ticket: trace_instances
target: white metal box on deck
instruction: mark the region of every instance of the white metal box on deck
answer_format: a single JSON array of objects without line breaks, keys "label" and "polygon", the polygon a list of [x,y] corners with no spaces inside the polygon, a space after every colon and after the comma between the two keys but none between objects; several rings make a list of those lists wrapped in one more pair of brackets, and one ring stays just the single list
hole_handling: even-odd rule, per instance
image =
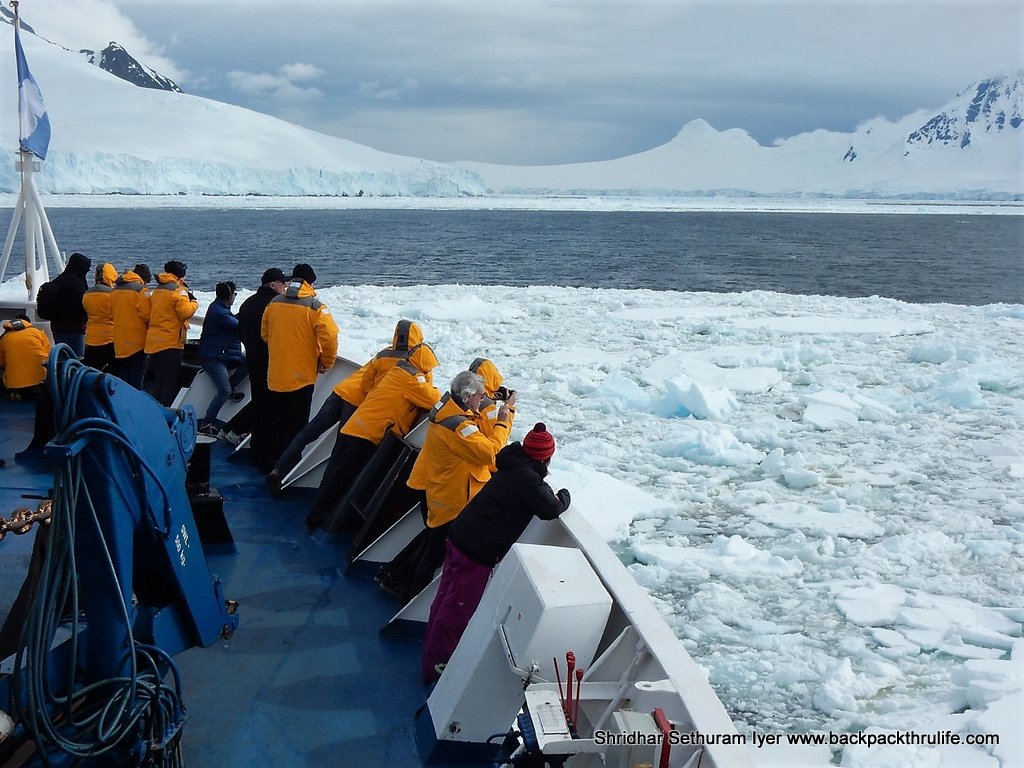
[{"label": "white metal box on deck", "polygon": [[533,662],[541,667],[541,676],[554,680],[553,656],[564,664],[566,651],[573,651],[579,669],[589,666],[608,619],[612,600],[584,556],[578,550],[517,543],[506,558],[510,567],[501,569],[495,575],[491,586],[504,590],[508,612],[499,617],[513,662],[519,669],[528,669]]},{"label": "white metal box on deck", "polygon": [[[612,600],[582,552],[571,548],[517,544],[499,564],[461,641],[428,700],[427,706],[437,741],[483,743],[496,733],[508,730],[523,703],[522,670],[527,671],[536,663],[539,677],[554,681],[553,658],[558,658],[565,678],[565,652],[573,652],[579,669],[590,665],[610,614]],[[421,744],[421,756],[432,751],[432,746]]]}]

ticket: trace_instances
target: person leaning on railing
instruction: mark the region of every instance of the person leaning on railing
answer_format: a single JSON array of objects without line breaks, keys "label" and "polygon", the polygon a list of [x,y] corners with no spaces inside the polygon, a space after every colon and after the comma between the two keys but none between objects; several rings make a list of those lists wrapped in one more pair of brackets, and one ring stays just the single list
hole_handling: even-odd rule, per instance
[{"label": "person leaning on railing", "polygon": [[465,507],[449,527],[441,579],[430,612],[423,644],[422,674],[425,683],[437,680],[454,651],[480,601],[493,569],[508,552],[526,529],[533,517],[548,520],[555,519],[570,506],[570,492],[564,488],[555,493],[545,481],[551,458],[555,450],[555,440],[543,423],[537,423],[521,442],[513,442],[500,451],[496,459],[497,471],[483,488]]},{"label": "person leaning on railing", "polygon": [[480,428],[480,409],[485,396],[485,380],[478,374],[468,370],[457,374],[451,383],[449,391],[430,414],[423,446],[407,481],[408,487],[424,491],[427,507],[426,522],[427,530],[419,551],[413,557],[408,570],[412,576],[405,595],[412,597],[430,583],[436,570],[443,563],[445,543],[449,525],[490,478],[490,471],[498,452],[507,441],[512,417],[506,404],[499,406],[491,432]]},{"label": "person leaning on railing", "polygon": [[408,359],[410,353],[424,341],[422,330],[416,322],[401,319],[396,325],[391,346],[382,349],[369,361],[337,384],[326,398],[318,411],[291,441],[267,477],[267,490],[274,497],[281,493],[283,480],[299,461],[306,446],[332,427],[342,428],[350,417],[374,388],[399,361]]},{"label": "person leaning on railing", "polygon": [[242,400],[243,394],[234,390],[246,377],[248,372],[238,333],[238,318],[230,312],[236,296],[236,286],[232,281],[218,283],[215,288],[216,297],[208,309],[203,326],[199,346],[199,356],[204,370],[215,386],[216,391],[199,426],[200,433],[218,437],[227,425],[218,415],[221,408],[229,399]]},{"label": "person leaning on railing", "polygon": [[356,521],[341,507],[351,484],[389,431],[401,438],[407,434],[421,413],[433,407],[440,397],[439,391],[433,386],[432,373],[438,362],[430,346],[422,342],[409,352],[408,358],[397,362],[374,387],[339,431],[316,497],[306,521],[310,531],[320,526],[333,534]]}]

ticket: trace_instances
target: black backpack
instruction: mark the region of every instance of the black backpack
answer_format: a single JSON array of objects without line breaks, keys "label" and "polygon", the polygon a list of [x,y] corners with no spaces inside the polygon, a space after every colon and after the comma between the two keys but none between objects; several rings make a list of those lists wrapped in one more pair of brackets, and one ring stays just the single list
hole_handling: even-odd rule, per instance
[{"label": "black backpack", "polygon": [[59,313],[59,287],[55,285],[53,281],[49,281],[40,286],[37,294],[36,303],[36,311],[38,316],[45,320],[49,320]]}]

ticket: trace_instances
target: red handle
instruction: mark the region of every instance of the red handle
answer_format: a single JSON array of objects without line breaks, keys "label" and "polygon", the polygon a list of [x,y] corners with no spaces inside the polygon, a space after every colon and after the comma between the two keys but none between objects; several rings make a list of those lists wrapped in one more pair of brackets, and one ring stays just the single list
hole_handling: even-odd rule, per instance
[{"label": "red handle", "polygon": [[568,715],[566,704],[566,699],[564,695],[560,675],[557,657],[553,657],[553,661],[559,692],[560,700],[563,710],[568,718]]},{"label": "red handle", "polygon": [[567,673],[566,683],[567,685],[567,697],[565,703],[566,714],[575,725],[575,719],[572,712],[573,696],[573,675],[575,667],[575,657],[572,651],[566,653]]},{"label": "red handle", "polygon": [[672,726],[664,712],[661,708],[655,708],[652,713],[655,722],[662,734],[662,746],[659,765],[659,768],[668,768],[671,749],[671,742],[670,735],[672,730]]},{"label": "red handle", "polygon": [[576,689],[576,695],[573,713],[573,720],[578,726],[579,720],[579,710],[581,690],[581,685],[584,674],[584,669],[577,669],[575,674],[577,686]]}]

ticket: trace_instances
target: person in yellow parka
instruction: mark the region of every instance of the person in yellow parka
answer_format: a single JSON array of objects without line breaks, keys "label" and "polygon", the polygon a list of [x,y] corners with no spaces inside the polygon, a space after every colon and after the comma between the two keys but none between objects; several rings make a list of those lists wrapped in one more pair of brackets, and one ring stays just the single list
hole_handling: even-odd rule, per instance
[{"label": "person in yellow parka", "polygon": [[140,263],[117,279],[111,295],[111,306],[114,323],[115,374],[136,389],[142,390],[146,367],[145,346],[148,322],[148,284],[151,278],[151,271],[147,265]]},{"label": "person in yellow parka", "polygon": [[280,493],[283,479],[299,461],[306,446],[332,427],[341,428],[373,388],[395,364],[408,358],[409,352],[423,342],[423,332],[416,322],[401,319],[396,325],[391,346],[382,349],[370,360],[335,386],[318,411],[291,441],[267,477],[268,492],[275,496]]},{"label": "person in yellow parka", "polygon": [[[481,376],[484,381],[484,396],[481,401],[477,423],[488,436],[496,435],[501,442],[499,449],[507,443],[514,423],[517,393],[503,386],[504,378],[495,364],[487,358],[476,358],[467,369]],[[502,404],[506,407],[509,417],[509,427],[495,430],[498,414]],[[493,472],[497,469],[492,466],[489,471]]]},{"label": "person in yellow parka", "polygon": [[157,401],[166,407],[171,406],[179,390],[179,378],[184,347],[190,319],[198,309],[198,302],[184,281],[187,271],[186,265],[176,259],[165,263],[164,272],[157,275],[157,284],[150,294],[144,307],[148,322],[144,349],[154,374],[154,380],[152,394]]},{"label": "person in yellow parka", "polygon": [[29,399],[35,396],[39,385],[46,379],[47,373],[46,364],[52,345],[45,332],[31,323],[27,315],[19,315],[14,319],[3,323],[3,333],[0,337],[0,368],[3,372],[3,384],[11,400]]},{"label": "person in yellow parka", "polygon": [[[515,416],[516,392],[503,387],[504,378],[495,364],[487,358],[476,358],[467,369],[483,378],[484,393],[477,412],[472,418],[485,436],[497,441],[498,451],[507,444]],[[414,572],[421,557],[424,540],[431,532],[429,526],[394,558],[380,568],[376,578],[382,589],[404,600],[416,593],[408,592],[412,587]],[[421,511],[425,524],[427,520],[427,502],[424,492],[426,487],[427,461],[416,461],[406,483],[415,497],[419,495]],[[508,414],[507,425],[498,426],[498,415],[503,406]],[[434,540],[434,544],[441,550],[435,556],[443,558],[444,543]],[[497,470],[493,463],[487,468],[490,474]]]},{"label": "person in yellow parka", "polygon": [[405,595],[410,597],[418,593],[432,580],[434,572],[443,563],[448,526],[488,480],[498,452],[507,442],[512,418],[509,408],[503,403],[499,405],[492,429],[481,428],[480,408],[485,396],[485,384],[482,376],[471,371],[463,371],[452,380],[449,391],[429,414],[425,440],[407,483],[413,489],[421,488],[425,495],[427,510],[426,521],[427,531],[420,548],[408,570],[412,575]]},{"label": "person in yellow parka", "polygon": [[101,371],[108,371],[113,369],[115,359],[114,346],[114,322],[112,304],[113,287],[118,276],[117,271],[112,263],[102,263],[96,269],[94,283],[83,296],[82,301],[87,317],[85,337],[85,352],[83,360],[85,364]]},{"label": "person in yellow parka", "polygon": [[317,276],[309,264],[297,264],[284,293],[270,301],[263,313],[260,332],[268,347],[269,359],[267,380],[270,406],[268,436],[272,442],[266,448],[266,457],[272,468],[295,436],[309,420],[314,386],[318,375],[331,369],[337,356],[338,329],[326,305],[317,298],[313,285]]},{"label": "person in yellow parka", "polygon": [[307,527],[311,530],[321,526],[330,532],[341,530],[346,521],[337,514],[341,503],[352,482],[372,455],[389,430],[400,438],[409,432],[420,413],[430,409],[439,401],[440,393],[432,384],[432,371],[439,364],[431,348],[424,342],[409,350],[408,359],[398,361],[372,390],[341,428],[314,502],[307,518]]},{"label": "person in yellow parka", "polygon": [[0,337],[0,367],[3,384],[7,391],[9,399],[16,401],[31,399],[35,400],[34,435],[26,450],[42,448],[54,435],[54,410],[45,381],[48,374],[47,363],[52,347],[49,337],[43,330],[33,325],[27,315],[22,314],[3,324],[3,333]]}]

